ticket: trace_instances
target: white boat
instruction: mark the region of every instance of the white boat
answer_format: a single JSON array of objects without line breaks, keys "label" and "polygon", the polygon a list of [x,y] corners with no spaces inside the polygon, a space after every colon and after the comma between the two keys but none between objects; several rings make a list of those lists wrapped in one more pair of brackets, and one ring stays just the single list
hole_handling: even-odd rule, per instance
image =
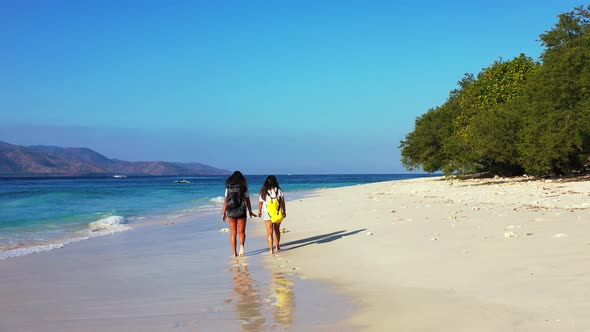
[{"label": "white boat", "polygon": [[193,183],[191,181],[184,179],[180,180],[176,180],[172,183],[187,184]]},{"label": "white boat", "polygon": [[127,176],[125,175],[124,175],[117,174],[112,176],[115,178],[127,178]]}]

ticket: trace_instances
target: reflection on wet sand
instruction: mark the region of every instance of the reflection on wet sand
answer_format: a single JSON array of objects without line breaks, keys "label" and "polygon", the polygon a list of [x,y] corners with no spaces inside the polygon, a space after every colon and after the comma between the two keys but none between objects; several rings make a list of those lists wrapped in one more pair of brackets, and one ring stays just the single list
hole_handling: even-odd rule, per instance
[{"label": "reflection on wet sand", "polygon": [[262,305],[256,281],[250,277],[247,264],[245,263],[237,262],[232,268],[234,275],[233,279],[235,284],[234,287],[234,294],[238,296],[234,303],[235,304],[236,311],[241,322],[241,328],[245,331],[263,331],[264,327],[265,319],[262,314]]},{"label": "reflection on wet sand", "polygon": [[274,295],[276,299],[274,306],[273,315],[275,323],[279,324],[286,328],[290,327],[293,323],[293,317],[295,309],[294,293],[293,290],[294,283],[285,277],[284,273],[278,272],[273,272],[272,277],[272,285],[274,289]]},{"label": "reflection on wet sand", "polygon": [[246,261],[238,260],[232,264],[234,287],[231,300],[234,304],[236,313],[241,323],[241,329],[244,331],[265,331],[269,329],[265,316],[269,318],[272,313],[272,322],[271,330],[288,330],[293,324],[293,320],[295,309],[294,283],[290,280],[288,276],[281,272],[273,272],[267,289],[261,294],[259,282],[252,278]]}]

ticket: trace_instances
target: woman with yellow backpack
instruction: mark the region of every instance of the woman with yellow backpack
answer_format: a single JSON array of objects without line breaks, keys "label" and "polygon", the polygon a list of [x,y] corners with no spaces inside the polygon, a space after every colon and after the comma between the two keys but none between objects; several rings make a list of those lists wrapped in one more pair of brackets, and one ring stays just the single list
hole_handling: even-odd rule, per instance
[{"label": "woman with yellow backpack", "polygon": [[[271,254],[280,250],[280,238],[281,234],[280,229],[280,224],[286,216],[286,207],[284,198],[284,194],[280,187],[277,178],[272,175],[266,178],[259,195],[259,202],[258,217],[262,217],[265,222],[267,233],[267,240],[269,248]],[[273,252],[273,234],[276,241],[276,250]]]}]

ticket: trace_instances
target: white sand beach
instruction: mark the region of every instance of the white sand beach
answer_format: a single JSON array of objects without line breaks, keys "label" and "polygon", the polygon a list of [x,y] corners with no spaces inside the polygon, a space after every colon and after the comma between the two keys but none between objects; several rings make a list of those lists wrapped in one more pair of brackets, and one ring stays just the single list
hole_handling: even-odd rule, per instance
[{"label": "white sand beach", "polygon": [[439,178],[422,178],[315,191],[311,196],[289,201],[281,252],[269,256],[261,220],[249,221],[246,257],[235,260],[229,257],[228,233],[216,232],[195,233],[194,222],[214,222],[226,227],[216,216],[206,220],[178,220],[72,244],[54,251],[0,260],[0,331],[237,331],[490,331],[590,331],[590,181],[531,180],[526,178],[449,181]]},{"label": "white sand beach", "polygon": [[273,257],[267,256],[266,263],[272,269],[296,270],[300,277],[320,280],[335,284],[338,290],[354,298],[360,306],[349,320],[349,325],[363,331],[590,331],[590,191],[590,181],[531,180],[527,178],[507,179],[485,179],[448,182],[441,178],[422,178],[316,191],[316,196],[288,203],[288,217],[282,226],[289,231],[283,235],[283,252]]}]

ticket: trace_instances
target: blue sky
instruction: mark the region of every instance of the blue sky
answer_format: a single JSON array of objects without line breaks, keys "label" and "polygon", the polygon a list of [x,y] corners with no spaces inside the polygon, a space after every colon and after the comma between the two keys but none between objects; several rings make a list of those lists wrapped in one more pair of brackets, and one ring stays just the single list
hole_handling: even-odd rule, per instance
[{"label": "blue sky", "polygon": [[584,3],[578,1],[347,1],[18,1],[0,0],[0,140],[23,145],[43,144],[70,147],[87,146],[109,157],[127,160],[156,160],[198,162],[250,174],[321,173],[404,173],[399,154],[398,143],[413,127],[415,118],[443,102],[464,73],[476,73],[499,58],[510,59],[522,53],[537,59],[542,50],[538,35],[554,27],[558,15]]}]

